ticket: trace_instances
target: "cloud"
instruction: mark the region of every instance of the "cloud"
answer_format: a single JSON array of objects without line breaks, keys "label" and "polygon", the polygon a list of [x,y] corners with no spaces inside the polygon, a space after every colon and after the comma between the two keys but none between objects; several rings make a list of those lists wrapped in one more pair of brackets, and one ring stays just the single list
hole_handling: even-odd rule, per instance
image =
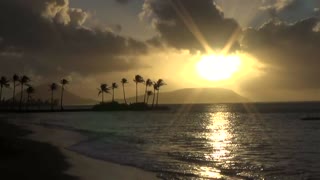
[{"label": "cloud", "polygon": [[[230,42],[231,49],[238,46],[236,34],[240,31],[240,28],[235,20],[224,18],[223,12],[216,6],[212,0],[160,0],[162,1],[154,0],[145,0],[142,13],[140,15],[141,18],[148,19],[152,23],[154,28],[157,30],[162,41],[171,46],[178,49],[185,49],[199,51],[208,51],[208,49],[222,49]],[[231,37],[235,37],[232,40]]]},{"label": "cloud", "polygon": [[143,67],[138,57],[147,53],[147,48],[146,44],[128,37],[122,37],[110,31],[95,29],[90,29],[83,26],[89,14],[81,9],[70,8],[68,0],[0,0],[0,51],[1,65],[0,70],[5,73],[22,72],[31,71],[38,75],[47,76],[53,76],[66,74],[74,72],[83,75],[115,71],[123,71]]},{"label": "cloud", "polygon": [[318,18],[308,18],[291,24],[283,22],[278,22],[276,23],[272,21],[265,23],[260,29],[249,29],[245,31],[243,43],[243,49],[256,57],[261,63],[265,64],[264,75],[254,80],[245,82],[242,86],[245,88],[253,90],[269,88],[274,90],[277,89],[285,89],[295,91],[306,89],[320,89],[320,81],[318,81],[320,61],[319,56],[320,58],[320,32],[314,30],[320,22]]},{"label": "cloud", "polygon": [[121,4],[126,4],[130,1],[128,0],[114,0],[117,2]]}]

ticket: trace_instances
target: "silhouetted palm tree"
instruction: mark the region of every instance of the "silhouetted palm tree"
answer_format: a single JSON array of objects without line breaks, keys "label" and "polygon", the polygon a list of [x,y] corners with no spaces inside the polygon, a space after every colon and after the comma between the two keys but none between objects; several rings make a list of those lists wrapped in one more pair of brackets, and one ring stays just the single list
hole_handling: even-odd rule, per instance
[{"label": "silhouetted palm tree", "polygon": [[147,105],[149,101],[149,97],[153,95],[153,92],[151,91],[147,91],[147,98],[146,103]]},{"label": "silhouetted palm tree", "polygon": [[138,103],[138,83],[144,83],[144,80],[142,76],[138,75],[136,75],[134,80],[133,80],[136,84],[136,103]]},{"label": "silhouetted palm tree", "polygon": [[10,86],[9,81],[5,76],[2,76],[0,80],[0,87],[1,85],[0,90],[0,104],[2,101],[2,95],[3,87],[6,88],[8,88]]},{"label": "silhouetted palm tree", "polygon": [[19,76],[16,74],[14,74],[12,79],[13,81],[13,96],[12,101],[13,99],[13,106],[15,104],[15,100],[16,86],[18,86],[17,82],[19,82]]},{"label": "silhouetted palm tree", "polygon": [[29,86],[26,90],[28,96],[27,97],[27,106],[26,108],[27,110],[30,102],[31,94],[32,94],[36,91],[35,90],[32,86]]},{"label": "silhouetted palm tree", "polygon": [[110,88],[109,88],[107,84],[102,84],[101,83],[100,88],[97,89],[99,90],[98,97],[101,93],[102,97],[102,103],[104,103],[104,93],[109,93]]},{"label": "silhouetted palm tree", "polygon": [[31,81],[29,77],[24,75],[25,76],[23,76],[19,78],[19,82],[21,87],[21,92],[20,97],[19,110],[21,110],[22,106],[23,95],[24,89],[24,85],[28,85],[26,84]]},{"label": "silhouetted palm tree", "polygon": [[146,87],[145,88],[144,103],[146,103],[146,98],[148,91],[148,87],[150,87],[154,84],[153,83],[151,79],[147,79],[147,81],[145,83]]},{"label": "silhouetted palm tree", "polygon": [[159,89],[157,84],[155,81],[153,84],[153,94],[152,107],[154,107],[155,101],[156,91]]},{"label": "silhouetted palm tree", "polygon": [[118,88],[118,87],[117,83],[112,83],[112,102],[114,102],[114,96],[115,98],[114,94],[114,90]]},{"label": "silhouetted palm tree", "polygon": [[61,100],[60,98],[61,103],[60,101],[61,110],[63,110],[63,100],[64,90],[66,85],[69,84],[69,81],[65,79],[63,79],[60,81],[61,87]]},{"label": "silhouetted palm tree", "polygon": [[54,108],[54,90],[55,92],[58,88],[58,85],[56,83],[52,83],[49,87],[51,92],[51,108],[52,112]]},{"label": "silhouetted palm tree", "polygon": [[159,98],[159,96],[160,88],[165,85],[167,84],[163,81],[165,80],[160,79],[156,82],[157,86],[157,95],[156,106],[158,106]]},{"label": "silhouetted palm tree", "polygon": [[129,83],[128,82],[128,80],[124,78],[121,80],[121,82],[123,89],[123,93],[125,104],[127,104],[125,92],[125,84]]}]

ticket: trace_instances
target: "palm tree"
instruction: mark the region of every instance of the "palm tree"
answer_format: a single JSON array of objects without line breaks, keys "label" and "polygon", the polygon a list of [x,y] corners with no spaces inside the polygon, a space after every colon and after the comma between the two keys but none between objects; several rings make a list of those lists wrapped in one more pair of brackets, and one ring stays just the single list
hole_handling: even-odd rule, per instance
[{"label": "palm tree", "polygon": [[147,98],[146,103],[147,105],[149,101],[149,97],[153,95],[153,92],[151,91],[147,91]]},{"label": "palm tree", "polygon": [[12,101],[13,99],[13,106],[15,103],[15,96],[16,86],[18,86],[17,82],[19,82],[19,78],[20,79],[18,75],[16,74],[14,74],[13,77],[12,81],[13,79],[13,96]]},{"label": "palm tree", "polygon": [[146,85],[145,89],[144,102],[145,103],[146,103],[146,99],[148,91],[148,87],[150,87],[154,84],[153,83],[151,79],[147,79],[146,83],[144,84]]},{"label": "palm tree", "polygon": [[24,85],[25,85],[29,82],[31,81],[29,77],[24,75],[25,76],[20,77],[19,82],[21,86],[21,91],[20,98],[19,109],[20,111],[22,107],[23,93],[24,89]]},{"label": "palm tree", "polygon": [[98,97],[101,93],[102,97],[102,105],[104,102],[104,93],[109,93],[110,88],[109,88],[107,84],[102,84],[101,83],[100,88],[97,89],[99,90]]},{"label": "palm tree", "polygon": [[35,91],[33,87],[31,86],[29,86],[26,90],[28,96],[27,97],[27,108],[26,106],[27,110],[30,102],[31,94],[33,94]]},{"label": "palm tree", "polygon": [[136,84],[136,103],[138,103],[138,83],[144,83],[144,80],[142,76],[138,75],[136,75],[134,80],[133,80]]},{"label": "palm tree", "polygon": [[156,82],[157,86],[157,95],[156,106],[158,106],[158,101],[159,103],[158,99],[159,101],[159,92],[161,87],[165,85],[166,85],[166,84],[163,79],[160,79]]},{"label": "palm tree", "polygon": [[63,79],[60,81],[61,87],[61,97],[60,102],[61,110],[63,110],[63,100],[64,90],[66,85],[69,84],[69,81],[65,79]]},{"label": "palm tree", "polygon": [[58,88],[58,85],[56,83],[52,83],[49,87],[51,92],[51,108],[52,112],[54,108],[54,90],[55,92]]},{"label": "palm tree", "polygon": [[2,76],[0,80],[0,87],[1,85],[0,90],[0,104],[2,101],[2,93],[3,87],[8,88],[10,86],[9,81],[5,76]]},{"label": "palm tree", "polygon": [[114,89],[117,89],[118,87],[117,83],[112,83],[112,102],[114,102]]},{"label": "palm tree", "polygon": [[159,89],[157,84],[155,81],[153,84],[153,94],[152,107],[154,107],[155,101],[156,91]]},{"label": "palm tree", "polygon": [[127,104],[125,92],[125,84],[129,83],[127,82],[129,81],[125,78],[124,77],[121,81],[121,83],[123,88],[123,92],[125,104]]}]

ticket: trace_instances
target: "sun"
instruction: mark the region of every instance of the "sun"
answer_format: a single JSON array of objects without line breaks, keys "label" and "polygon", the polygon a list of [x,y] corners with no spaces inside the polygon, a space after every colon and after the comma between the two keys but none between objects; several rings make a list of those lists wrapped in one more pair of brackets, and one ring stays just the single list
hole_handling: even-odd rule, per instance
[{"label": "sun", "polygon": [[239,57],[235,55],[233,56],[211,55],[209,56],[203,56],[202,58],[196,65],[197,70],[200,76],[205,79],[212,81],[220,81],[229,79],[238,71],[239,71],[241,63],[240,57]]}]

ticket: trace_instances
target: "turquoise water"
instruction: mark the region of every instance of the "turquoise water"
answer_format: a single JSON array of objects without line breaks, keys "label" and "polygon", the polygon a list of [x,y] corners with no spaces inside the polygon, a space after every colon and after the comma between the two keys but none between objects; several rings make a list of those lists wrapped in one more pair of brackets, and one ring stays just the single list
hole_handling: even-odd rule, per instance
[{"label": "turquoise water", "polygon": [[301,121],[299,118],[310,115],[319,115],[320,104],[253,104],[249,106],[227,104],[184,106],[172,106],[173,111],[163,112],[96,112],[37,114],[23,114],[0,115],[11,121],[17,121],[21,123],[34,124],[80,132],[90,137],[88,141],[82,142],[71,147],[69,149],[94,158],[110,161],[121,164],[129,165],[155,172],[163,179],[206,179],[210,178],[219,179],[320,179],[320,121]]}]

